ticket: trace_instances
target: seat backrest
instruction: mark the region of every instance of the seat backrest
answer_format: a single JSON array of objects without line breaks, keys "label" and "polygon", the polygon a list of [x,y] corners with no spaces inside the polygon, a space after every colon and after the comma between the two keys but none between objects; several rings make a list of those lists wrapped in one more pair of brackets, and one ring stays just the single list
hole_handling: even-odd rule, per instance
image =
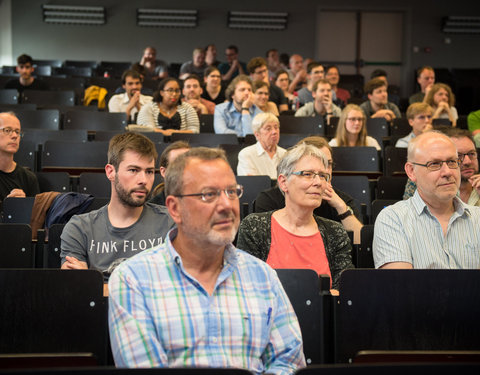
[{"label": "seat backrest", "polygon": [[332,156],[336,166],[334,171],[344,171],[367,172],[381,172],[380,163],[378,151],[373,147],[332,147]]},{"label": "seat backrest", "polygon": [[18,104],[19,102],[19,94],[16,89],[0,89],[0,104]]},{"label": "seat backrest", "polygon": [[367,215],[370,216],[371,214],[371,207],[372,195],[369,181],[367,176],[357,175],[359,176],[335,176],[332,180],[332,186],[348,194],[355,199],[355,200],[359,208],[361,204],[365,204],[367,208]]},{"label": "seat backrest", "polygon": [[40,192],[56,191],[62,193],[71,191],[71,186],[70,175],[66,172],[36,172],[36,174],[40,189]]},{"label": "seat backrest", "polygon": [[403,137],[407,135],[412,131],[412,127],[410,126],[407,118],[403,117],[399,118],[395,118],[391,127],[391,131],[390,133],[392,137]]},{"label": "seat backrest", "polygon": [[65,77],[52,76],[48,77],[42,77],[42,80],[46,82],[49,86],[51,90],[71,90],[75,91],[84,89],[86,85],[85,84],[85,78],[79,77]]},{"label": "seat backrest", "polygon": [[200,128],[200,133],[215,133],[214,129],[213,120],[213,115],[209,114],[201,114],[200,116],[199,114]]},{"label": "seat backrest", "polygon": [[125,113],[115,113],[91,111],[66,111],[63,127],[65,130],[80,129],[84,129],[93,131],[98,130],[108,130],[121,132],[125,131],[125,127],[127,126],[127,119]]},{"label": "seat backrest", "polygon": [[227,159],[235,175],[237,173],[238,159],[238,155],[244,146],[239,144],[222,144],[218,146],[223,149],[226,153]]},{"label": "seat backrest", "polygon": [[61,241],[60,237],[66,224],[52,224],[48,229],[48,244],[45,251],[44,248],[43,268],[55,268],[57,269],[61,267],[61,260],[60,256],[61,252]]},{"label": "seat backrest", "polygon": [[3,223],[15,223],[30,224],[31,215],[35,197],[31,197],[17,198],[10,197],[4,199],[2,203],[3,217]]},{"label": "seat backrest", "polygon": [[79,180],[78,191],[81,193],[94,195],[92,196],[97,197],[109,198],[111,194],[111,182],[109,181],[104,173],[84,172],[80,174]]},{"label": "seat backrest", "polygon": [[286,133],[288,134],[282,134],[280,135],[280,139],[278,145],[283,148],[287,149],[293,146],[306,137],[305,136],[304,134],[290,134]]},{"label": "seat backrest", "polygon": [[21,124],[23,130],[28,129],[37,129],[60,130],[60,112],[55,109],[44,109],[40,110],[19,110],[15,112]]},{"label": "seat backrest", "polygon": [[[10,224],[0,223],[0,268],[33,268],[34,266],[35,258],[34,249],[32,245],[32,231],[29,224]],[[2,304],[6,303],[2,300]]]},{"label": "seat backrest", "polygon": [[247,203],[249,207],[249,213],[253,213],[253,203],[256,198],[260,192],[269,189],[271,186],[271,181],[269,176],[237,176],[236,179],[238,184],[243,185],[244,189],[244,193],[240,199],[240,204]]},{"label": "seat backrest", "polygon": [[388,137],[390,134],[390,129],[388,124],[385,118],[368,118],[366,123],[368,135],[376,139],[380,146],[382,145],[384,137]]},{"label": "seat backrest", "polygon": [[27,168],[32,171],[36,171],[36,160],[37,160],[36,156],[37,146],[34,142],[24,139],[22,139],[18,151],[14,155],[14,159],[19,165]]},{"label": "seat backrest", "polygon": [[405,185],[407,181],[407,176],[382,176],[378,178],[377,185],[376,193],[375,195],[376,199],[394,199],[401,200],[405,189]]},{"label": "seat backrest", "polygon": [[304,134],[304,136],[311,135],[316,135],[323,136],[325,133],[325,129],[322,117],[299,117],[288,115],[279,115],[280,129],[281,133],[286,134],[288,133],[293,134]]},{"label": "seat backrest", "polygon": [[24,135],[20,148],[22,148],[25,142],[32,142],[36,145],[37,149],[40,144],[42,149],[44,144],[47,140],[53,141],[63,141],[88,142],[88,130],[57,130],[35,129],[24,129]]},{"label": "seat backrest", "polygon": [[190,133],[173,133],[171,136],[171,141],[172,143],[179,140],[183,140],[188,142],[193,145],[199,146],[199,145],[211,147],[216,147],[221,144],[238,144],[238,138],[236,134],[222,134],[200,133],[196,134]]},{"label": "seat backrest", "polygon": [[396,203],[400,200],[396,199],[377,199],[372,202],[371,209],[371,224],[374,224],[377,217],[380,212],[386,207]]},{"label": "seat backrest", "polygon": [[86,169],[103,169],[107,163],[108,142],[82,142],[60,141],[46,141],[44,145],[41,161],[41,170],[52,168],[75,168],[79,170]]},{"label": "seat backrest", "polygon": [[374,265],[373,255],[372,248],[374,229],[374,224],[368,224],[361,227],[360,238],[360,243],[356,250],[356,259],[355,268],[375,268]]},{"label": "seat backrest", "polygon": [[71,90],[59,91],[26,90],[22,93],[22,103],[34,103],[41,107],[54,104],[62,105],[71,106],[75,105],[75,92]]},{"label": "seat backrest", "polygon": [[385,148],[384,165],[384,175],[389,176],[398,175],[405,176],[404,166],[407,160],[407,148],[397,148],[393,146],[388,146]]}]

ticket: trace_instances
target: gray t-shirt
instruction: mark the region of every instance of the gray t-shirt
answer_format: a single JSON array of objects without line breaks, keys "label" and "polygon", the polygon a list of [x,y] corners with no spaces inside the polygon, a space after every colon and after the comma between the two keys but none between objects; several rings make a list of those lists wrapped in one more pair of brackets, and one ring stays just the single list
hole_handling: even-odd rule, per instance
[{"label": "gray t-shirt", "polygon": [[107,205],[97,210],[84,214],[73,216],[66,225],[61,236],[61,260],[63,265],[66,256],[72,256],[81,261],[87,262],[89,269],[107,270],[112,263],[119,260],[129,258],[145,250],[163,243],[169,230],[173,227],[174,223],[165,207],[150,203],[146,203],[140,217],[137,222],[127,228],[117,228],[112,226],[108,218]]}]

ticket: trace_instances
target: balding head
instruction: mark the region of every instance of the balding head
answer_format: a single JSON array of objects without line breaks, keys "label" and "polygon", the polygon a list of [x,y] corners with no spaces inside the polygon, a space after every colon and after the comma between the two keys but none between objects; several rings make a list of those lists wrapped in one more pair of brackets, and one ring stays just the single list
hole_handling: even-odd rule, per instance
[{"label": "balding head", "polygon": [[446,135],[436,130],[432,130],[424,133],[414,138],[409,142],[408,149],[408,161],[416,161],[415,159],[418,154],[426,151],[434,145],[438,144],[453,145],[455,148],[455,143]]},{"label": "balding head", "polygon": [[20,122],[19,120],[13,112],[1,112],[0,115],[0,127],[6,127],[13,123],[13,124],[17,125],[18,128],[20,128]]}]

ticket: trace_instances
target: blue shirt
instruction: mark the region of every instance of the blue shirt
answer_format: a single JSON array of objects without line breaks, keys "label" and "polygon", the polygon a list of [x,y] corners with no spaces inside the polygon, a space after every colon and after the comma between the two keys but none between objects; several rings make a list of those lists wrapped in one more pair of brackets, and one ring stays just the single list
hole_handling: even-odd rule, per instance
[{"label": "blue shirt", "polygon": [[251,106],[248,113],[238,112],[232,101],[231,101],[216,105],[214,115],[214,129],[216,134],[226,134],[230,133],[237,134],[238,137],[244,137],[248,134],[253,134],[252,125],[252,119],[258,114],[264,112],[254,105]]},{"label": "blue shirt", "polygon": [[416,190],[412,198],[384,208],[378,216],[375,222],[373,245],[373,253],[376,269],[389,262],[406,262],[412,264],[413,268],[424,269],[480,269],[480,208],[465,204],[458,197],[454,197],[454,204],[455,210],[448,223],[447,231],[445,236],[439,221],[431,213],[427,206]]},{"label": "blue shirt", "polygon": [[116,365],[122,367],[173,367],[196,366],[245,368],[255,373],[292,374],[299,368],[305,366],[301,334],[296,316],[275,271],[262,261],[230,245],[225,248],[223,269],[218,277],[213,293],[209,295],[196,279],[185,270],[181,258],[171,244],[178,231],[174,229],[168,233],[166,243],[142,253],[122,263],[112,274],[109,284],[109,321],[112,350]]}]

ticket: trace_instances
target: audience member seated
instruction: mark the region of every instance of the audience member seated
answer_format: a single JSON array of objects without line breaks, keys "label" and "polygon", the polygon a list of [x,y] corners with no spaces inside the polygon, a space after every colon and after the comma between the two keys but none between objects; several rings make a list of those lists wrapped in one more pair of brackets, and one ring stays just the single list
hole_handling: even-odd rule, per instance
[{"label": "audience member seated", "polygon": [[[315,215],[342,223],[346,231],[354,231],[354,244],[360,243],[360,231],[363,225],[359,220],[361,213],[351,196],[331,186],[333,164],[332,155],[332,151],[326,139],[318,136],[311,136],[303,139],[298,144],[304,143],[313,146],[317,148],[326,155],[328,162],[327,172],[331,177],[324,191],[321,204],[314,211]],[[262,192],[258,195],[255,201],[255,212],[263,212],[280,209],[285,206],[285,198],[278,185]]]},{"label": "audience member seated", "polygon": [[[168,165],[172,163],[175,158],[182,154],[186,152],[190,149],[190,145],[184,141],[177,141],[170,144],[165,149],[162,153],[160,157],[160,163],[159,172],[163,179],[165,179],[166,171]],[[150,203],[155,203],[164,206],[166,197],[165,194],[165,185],[163,181],[153,189],[153,198],[150,199]]]},{"label": "audience member seated", "polygon": [[[146,96],[153,96],[153,90],[147,87],[143,87],[143,83],[147,74],[145,68],[138,62],[133,64],[132,63],[130,70],[136,71],[140,76],[140,79],[142,86],[140,90],[140,93]],[[120,86],[115,90],[115,94],[122,94],[126,92],[124,86]]]},{"label": "audience member seated", "polygon": [[245,75],[247,71],[245,62],[240,62],[238,58],[239,52],[238,47],[234,45],[231,45],[226,48],[225,55],[228,62],[221,63],[218,67],[224,81],[230,81],[239,75]]},{"label": "audience member seated", "polygon": [[412,127],[412,131],[406,136],[400,139],[396,142],[395,147],[402,148],[407,148],[410,140],[424,132],[432,129],[432,119],[433,109],[427,104],[422,102],[418,102],[410,105],[407,110],[406,115],[408,121],[411,127]]},{"label": "audience member seated", "polygon": [[264,263],[232,246],[240,219],[239,198],[244,190],[239,186],[222,150],[206,148],[193,148],[173,161],[166,171],[166,206],[177,227],[168,233],[165,243],[126,261],[115,270],[109,282],[109,323],[112,352],[117,367],[202,367],[243,368],[260,373],[292,374],[305,365],[300,328],[294,311],[275,271]]},{"label": "audience member seated", "polygon": [[289,76],[286,70],[280,69],[282,70],[278,70],[274,78],[274,85],[282,90],[283,93],[287,100],[287,105],[290,110],[298,110],[298,101],[297,92],[291,93],[288,90],[290,82]]},{"label": "audience member seated", "polygon": [[446,84],[442,83],[435,83],[431,88],[426,95],[424,99],[424,102],[430,105],[433,109],[433,119],[447,119],[451,122],[453,127],[456,127],[456,122],[458,118],[458,112],[454,106],[455,102],[455,98],[450,87]]},{"label": "audience member seated", "polygon": [[108,106],[109,112],[125,112],[129,123],[135,124],[137,115],[142,106],[152,101],[152,96],[141,95],[142,81],[140,74],[134,70],[126,70],[122,76],[122,86],[125,91],[125,93],[113,95],[108,102]]},{"label": "audience member seated", "polygon": [[368,100],[361,104],[360,107],[365,113],[368,118],[377,118],[384,117],[388,122],[392,122],[394,118],[400,118],[401,114],[399,109],[395,104],[388,101],[387,83],[383,80],[379,78],[374,78],[366,83],[364,90],[367,95]]},{"label": "audience member seated", "polygon": [[183,63],[180,69],[179,76],[180,79],[185,79],[188,75],[195,74],[199,76],[203,76],[204,72],[207,67],[205,60],[205,50],[202,48],[195,48],[193,51],[193,60]]},{"label": "audience member seated", "polygon": [[267,63],[266,60],[260,57],[256,57],[251,59],[247,65],[247,69],[251,78],[253,82],[258,81],[262,81],[266,83],[268,89],[270,101],[274,103],[277,107],[277,114],[282,112],[288,110],[288,103],[286,98],[282,90],[275,85],[271,85],[268,75]]},{"label": "audience member seated", "polygon": [[237,175],[241,176],[250,175],[268,175],[271,179],[276,180],[277,176],[277,165],[284,154],[286,150],[278,146],[280,135],[280,123],[277,117],[271,113],[260,113],[253,118],[252,127],[257,143],[253,145],[243,148],[239,153],[238,158]]},{"label": "audience member seated", "polygon": [[343,106],[347,105],[351,95],[348,90],[338,87],[340,79],[340,75],[338,67],[334,65],[331,65],[326,68],[325,77],[332,87],[332,90],[335,92],[337,100],[343,101]]},{"label": "audience member seated", "polygon": [[480,208],[464,204],[457,195],[461,179],[460,162],[455,143],[447,136],[437,131],[430,131],[416,137],[410,141],[408,148],[408,160],[404,167],[409,178],[417,184],[417,190],[411,199],[401,201],[382,210],[375,221],[373,245],[373,254],[376,268],[437,269],[480,269],[480,258],[476,249],[480,249]]},{"label": "audience member seated", "polygon": [[106,175],[111,183],[111,195],[110,202],[105,206],[97,210],[84,214],[73,216],[66,225],[61,236],[61,251],[62,269],[96,269],[102,271],[107,278],[117,265],[126,259],[142,251],[164,242],[167,232],[174,225],[165,207],[153,204],[147,202],[153,185],[157,153],[154,144],[146,137],[137,133],[123,133],[115,136],[110,140],[108,152],[108,163],[105,167]]},{"label": "audience member seated", "polygon": [[158,89],[155,93],[152,102],[148,103],[142,107],[138,115],[137,121],[138,125],[146,126],[157,132],[161,132],[165,135],[170,135],[175,132],[198,133],[200,126],[198,115],[193,107],[187,103],[180,103],[180,93],[181,93],[179,81],[174,78],[170,77],[162,80],[159,84]]},{"label": "audience member seated", "polygon": [[214,116],[214,125],[215,133],[224,134],[237,134],[238,137],[245,137],[245,135],[253,133],[251,121],[256,115],[263,112],[254,105],[254,95],[252,91],[252,83],[249,77],[245,75],[241,75],[233,79],[226,90],[226,96],[229,101],[221,104],[216,105]]},{"label": "audience member seated", "polygon": [[252,87],[254,95],[254,103],[258,108],[264,112],[268,112],[274,114],[275,116],[279,116],[278,109],[274,102],[269,100],[269,86],[266,82],[262,81],[254,81]]},{"label": "audience member seated", "polygon": [[203,114],[213,114],[215,109],[215,103],[211,101],[205,99],[201,97],[203,90],[201,86],[201,81],[199,76],[193,74],[186,77],[184,81],[182,93],[183,93],[183,97],[182,102],[190,104],[196,111],[198,115]]},{"label": "audience member seated", "polygon": [[472,134],[474,138],[475,142],[477,148],[480,148],[480,110],[476,110],[478,111],[473,111],[468,115],[467,120],[468,124],[468,128]]},{"label": "audience member seated", "polygon": [[241,223],[238,235],[237,246],[258,257],[274,268],[280,269],[287,268],[314,269],[318,274],[325,274],[330,276],[332,289],[338,289],[340,274],[344,269],[353,268],[351,257],[351,244],[345,229],[339,223],[314,215],[313,211],[321,204],[324,192],[330,179],[330,175],[327,171],[328,163],[326,155],[312,145],[300,144],[288,150],[280,162],[278,169],[278,184],[285,196],[285,207],[281,209],[264,213],[254,213],[247,216]]},{"label": "audience member seated", "polygon": [[266,53],[266,57],[268,72],[268,77],[271,82],[274,78],[278,70],[282,69],[280,62],[278,50],[273,48],[274,49],[269,49]]},{"label": "audience member seated", "polygon": [[168,75],[168,65],[164,61],[156,59],[156,48],[149,46],[145,48],[140,64],[145,68],[146,72],[146,78],[157,80],[166,78]]},{"label": "audience member seated", "polygon": [[38,181],[34,173],[27,169],[17,164],[14,160],[14,154],[18,151],[21,137],[23,136],[19,119],[11,112],[4,112],[0,114],[0,203],[7,197],[19,197],[34,196],[40,192]]},{"label": "audience member seated", "polygon": [[309,102],[313,102],[314,100],[312,92],[314,83],[320,79],[324,79],[324,66],[317,62],[313,62],[308,65],[307,70],[307,85],[299,90],[297,94],[298,99],[300,106],[302,106]]},{"label": "audience member seated", "polygon": [[331,117],[339,117],[341,113],[341,109],[332,102],[332,91],[330,83],[324,79],[320,79],[313,84],[312,93],[314,101],[306,104],[295,112],[295,117],[322,117],[324,124],[329,124]]},{"label": "audience member seated", "polygon": [[341,113],[337,127],[335,138],[333,138],[328,144],[333,147],[357,147],[361,146],[365,147],[375,147],[379,152],[381,148],[376,139],[367,135],[366,122],[366,118],[365,114],[360,107],[354,104],[350,104],[345,107]]},{"label": "audience member seated", "polygon": [[290,81],[288,92],[292,93],[299,90],[306,85],[307,73],[306,69],[304,69],[303,64],[303,56],[295,54],[290,57],[289,62],[289,68],[288,72]]},{"label": "audience member seated", "polygon": [[225,89],[222,84],[220,71],[216,67],[212,66],[205,69],[204,75],[205,89],[204,89],[201,97],[216,104],[220,104],[226,101],[225,94]]},{"label": "audience member seated", "polygon": [[15,89],[21,94],[25,90],[49,90],[49,87],[47,83],[37,78],[33,77],[33,73],[35,69],[33,66],[33,60],[30,55],[22,54],[17,59],[17,63],[16,70],[19,74],[19,78],[14,78],[6,82],[4,89]]},{"label": "audience member seated", "polygon": [[410,96],[409,101],[410,104],[417,102],[423,102],[425,96],[431,88],[435,82],[435,74],[434,69],[430,66],[423,66],[417,70],[417,81],[420,87],[421,91],[414,94]]},{"label": "audience member seated", "polygon": [[400,104],[400,97],[396,94],[391,92],[390,88],[388,84],[387,72],[385,70],[381,69],[375,69],[371,74],[370,79],[378,78],[381,79],[386,82],[387,88],[388,98],[389,102],[393,103],[394,104],[398,107]]},{"label": "audience member seated", "polygon": [[221,62],[217,60],[217,50],[215,44],[209,44],[205,49],[205,62],[209,68],[213,66],[217,68],[220,63]]}]

